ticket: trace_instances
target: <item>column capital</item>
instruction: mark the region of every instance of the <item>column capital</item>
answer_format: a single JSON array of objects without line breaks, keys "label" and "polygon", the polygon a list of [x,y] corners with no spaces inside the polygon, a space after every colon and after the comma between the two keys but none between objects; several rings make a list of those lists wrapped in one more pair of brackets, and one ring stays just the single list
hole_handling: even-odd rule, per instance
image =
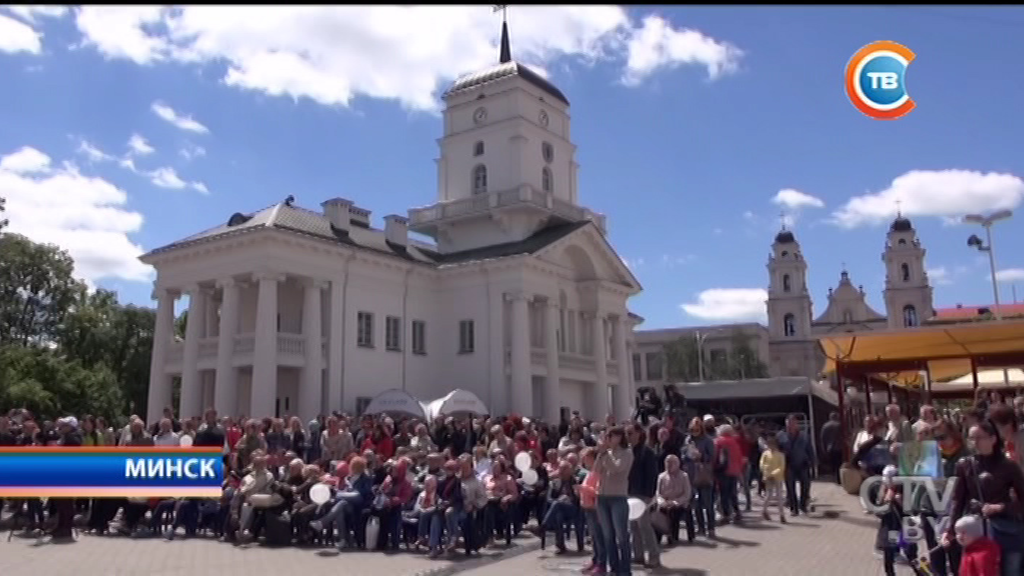
[{"label": "column capital", "polygon": [[547,296],[543,302],[543,305],[547,308],[549,308],[557,310],[561,309],[561,304],[559,298],[550,296]]},{"label": "column capital", "polygon": [[259,282],[265,281],[282,282],[285,280],[286,275],[280,272],[268,271],[261,271],[253,273],[253,279]]},{"label": "column capital", "polygon": [[158,286],[154,286],[151,296],[153,300],[157,300],[158,301],[167,298],[174,300],[178,298],[181,294],[180,290],[173,288]]},{"label": "column capital", "polygon": [[237,286],[241,283],[233,277],[226,277],[217,280],[215,285],[219,288],[229,288]]},{"label": "column capital", "polygon": [[305,288],[309,288],[317,290],[323,290],[329,286],[330,282],[326,280],[315,278],[311,278],[307,277],[302,280],[302,284]]},{"label": "column capital", "polygon": [[526,292],[520,291],[514,292],[508,292],[504,293],[504,298],[508,301],[520,301],[529,302],[532,300],[532,296]]}]

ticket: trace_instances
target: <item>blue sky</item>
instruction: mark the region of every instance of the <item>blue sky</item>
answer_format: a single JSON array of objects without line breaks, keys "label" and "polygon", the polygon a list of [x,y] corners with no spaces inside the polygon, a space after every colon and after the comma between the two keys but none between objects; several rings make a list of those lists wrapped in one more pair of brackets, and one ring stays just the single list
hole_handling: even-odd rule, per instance
[{"label": "blue sky", "polygon": [[[804,208],[787,210],[808,262],[816,313],[824,310],[826,290],[837,283],[843,264],[879,310],[885,273],[879,256],[898,198],[927,248],[937,307],[992,302],[987,262],[964,243],[975,230],[950,221],[966,212],[1019,207],[1024,195],[1020,134],[1024,133],[1024,79],[1015,60],[1024,50],[1024,10],[1017,8],[572,7],[510,8],[513,56],[544,70],[572,101],[573,137],[579,148],[581,202],[608,215],[610,239],[646,288],[631,306],[646,319],[645,329],[761,318],[768,251],[784,209],[772,200],[784,189],[801,192]],[[374,219],[435,202],[439,93],[458,75],[494,62],[499,21],[486,7],[404,8],[34,8],[0,7],[0,195],[7,196],[11,230],[60,244],[74,254],[81,275],[135,303],[149,302],[151,274],[136,255],[294,194],[299,205],[315,208],[326,198],[344,196],[373,211]],[[850,104],[843,90],[843,68],[856,49],[875,40],[894,40],[917,52],[906,81],[918,108],[902,119],[886,122],[867,119]],[[994,229],[1005,302],[1015,278],[1024,297],[1024,211]]]}]

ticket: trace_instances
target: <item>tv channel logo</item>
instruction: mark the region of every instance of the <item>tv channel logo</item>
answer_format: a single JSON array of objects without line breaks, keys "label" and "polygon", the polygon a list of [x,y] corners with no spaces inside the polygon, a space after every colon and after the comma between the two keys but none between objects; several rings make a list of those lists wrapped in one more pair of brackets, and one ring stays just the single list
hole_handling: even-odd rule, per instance
[{"label": "tv channel logo", "polygon": [[906,70],[917,55],[906,47],[893,41],[877,41],[864,46],[854,54],[847,65],[845,73],[845,84],[847,95],[855,107],[868,117],[880,120],[892,120],[897,119],[911,112],[916,106],[915,102],[910,98],[906,83]]}]

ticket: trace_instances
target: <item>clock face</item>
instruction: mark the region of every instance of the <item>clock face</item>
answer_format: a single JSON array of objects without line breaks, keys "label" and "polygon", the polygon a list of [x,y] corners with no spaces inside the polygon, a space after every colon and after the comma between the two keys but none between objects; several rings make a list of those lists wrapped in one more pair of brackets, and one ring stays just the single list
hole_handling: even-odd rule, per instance
[{"label": "clock face", "polygon": [[487,110],[483,107],[481,107],[476,109],[473,115],[473,119],[475,123],[480,123],[484,122],[487,118]]},{"label": "clock face", "polygon": [[549,123],[549,117],[547,112],[543,110],[540,113],[539,117],[539,121],[542,126],[547,127]]}]

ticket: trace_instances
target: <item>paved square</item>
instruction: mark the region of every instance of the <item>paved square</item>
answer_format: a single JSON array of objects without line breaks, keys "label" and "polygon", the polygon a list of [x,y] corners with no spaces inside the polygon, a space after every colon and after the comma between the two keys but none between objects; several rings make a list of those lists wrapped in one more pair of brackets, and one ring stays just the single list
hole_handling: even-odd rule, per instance
[{"label": "paved square", "polygon": [[[552,550],[502,555],[500,550],[488,551],[483,560],[445,559],[432,560],[415,553],[348,552],[340,554],[297,548],[238,547],[204,538],[168,541],[162,538],[138,539],[84,535],[76,543],[36,545],[36,540],[17,537],[7,543],[7,532],[0,533],[0,574],[18,576],[35,572],[53,576],[185,576],[231,573],[329,573],[336,576],[379,574],[394,576],[417,576],[427,574],[442,576],[533,576],[577,574],[587,558],[575,555],[555,556]],[[872,553],[877,520],[863,513],[855,499],[833,484],[815,483],[816,511],[809,517],[791,518],[789,525],[762,521],[757,514],[749,514],[745,525],[720,527],[718,543],[710,544],[700,539],[693,545],[677,547],[663,552],[664,573],[676,576],[749,576],[753,574],[818,574],[832,576],[873,576],[882,573],[881,561]],[[525,537],[518,541],[528,549],[536,546],[535,538]],[[647,576],[646,570],[634,570],[635,576]]]}]

